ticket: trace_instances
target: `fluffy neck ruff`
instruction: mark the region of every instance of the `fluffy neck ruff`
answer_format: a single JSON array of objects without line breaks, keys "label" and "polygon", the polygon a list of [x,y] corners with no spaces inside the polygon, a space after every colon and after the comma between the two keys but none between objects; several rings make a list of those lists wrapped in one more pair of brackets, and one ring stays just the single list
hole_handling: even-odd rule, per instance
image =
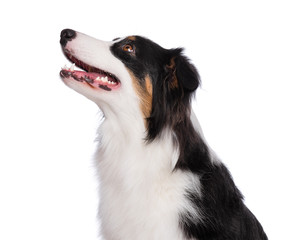
[{"label": "fluffy neck ruff", "polygon": [[[185,197],[187,192],[200,192],[200,184],[197,175],[193,174],[189,171],[182,171],[176,167],[180,155],[178,141],[175,141],[175,133],[169,129],[165,129],[157,138],[150,142],[146,140],[146,133],[143,122],[135,122],[134,118],[121,120],[121,118],[113,120],[106,119],[99,129],[99,146],[96,156],[97,168],[99,172],[100,182],[100,195],[101,199],[99,212],[102,223],[102,233],[104,237],[108,236],[114,239],[160,239],[163,235],[163,239],[172,239],[176,240],[185,239],[179,227],[180,217],[180,213],[188,212],[192,221],[200,221],[202,217],[200,213],[191,207],[190,200]],[[115,121],[119,121],[117,125]]]}]

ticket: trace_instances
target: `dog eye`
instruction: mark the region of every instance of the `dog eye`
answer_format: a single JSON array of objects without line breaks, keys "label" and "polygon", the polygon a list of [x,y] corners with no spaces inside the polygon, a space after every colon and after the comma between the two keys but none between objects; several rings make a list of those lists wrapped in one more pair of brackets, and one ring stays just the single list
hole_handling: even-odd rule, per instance
[{"label": "dog eye", "polygon": [[123,46],[123,51],[124,51],[132,53],[134,52],[134,49],[132,45],[127,44]]}]

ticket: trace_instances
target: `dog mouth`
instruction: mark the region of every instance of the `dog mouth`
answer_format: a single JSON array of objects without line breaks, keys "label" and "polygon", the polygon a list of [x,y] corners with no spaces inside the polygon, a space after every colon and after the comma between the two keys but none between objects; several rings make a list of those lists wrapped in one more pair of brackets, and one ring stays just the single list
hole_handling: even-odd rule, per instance
[{"label": "dog mouth", "polygon": [[[62,69],[60,73],[60,75],[64,78],[70,78],[70,77],[79,82],[87,83],[90,87],[95,87],[100,88],[107,91],[110,91],[119,87],[120,83],[120,80],[113,74],[95,67],[89,65],[78,59],[66,50],[63,51],[65,55],[72,63],[71,67],[67,67],[66,64]],[[75,70],[75,66],[81,69],[82,70]]]}]

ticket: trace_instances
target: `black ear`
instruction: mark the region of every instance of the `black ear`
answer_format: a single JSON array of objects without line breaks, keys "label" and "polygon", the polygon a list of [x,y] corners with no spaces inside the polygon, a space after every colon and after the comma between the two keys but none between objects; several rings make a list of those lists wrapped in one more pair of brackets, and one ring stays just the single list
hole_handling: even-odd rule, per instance
[{"label": "black ear", "polygon": [[176,57],[175,59],[175,63],[176,75],[179,82],[183,87],[186,90],[191,91],[189,92],[195,91],[198,87],[200,83],[200,78],[198,73],[195,67],[189,61],[185,56],[179,55],[181,56]]},{"label": "black ear", "polygon": [[200,78],[198,73],[194,65],[190,63],[189,59],[182,55],[181,53],[182,49],[176,49],[175,52],[176,52],[170,60],[170,62],[168,66],[167,64],[167,68],[169,72],[169,76],[170,81],[169,83],[172,89],[173,88],[177,87],[181,87],[187,92],[192,92],[196,90],[200,84]]}]

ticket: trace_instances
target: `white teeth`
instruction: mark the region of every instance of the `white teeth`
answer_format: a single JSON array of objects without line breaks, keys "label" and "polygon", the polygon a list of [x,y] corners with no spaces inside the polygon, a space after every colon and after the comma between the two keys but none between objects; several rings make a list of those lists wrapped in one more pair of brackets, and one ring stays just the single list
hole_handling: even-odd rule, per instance
[{"label": "white teeth", "polygon": [[74,63],[69,67],[68,68],[66,64],[62,69],[64,70],[71,71],[72,71],[73,73],[75,65]]},{"label": "white teeth", "polygon": [[111,84],[115,84],[115,82],[109,80],[108,76],[103,77],[99,77],[99,76],[94,80],[98,81],[102,81],[104,83]]},{"label": "white teeth", "polygon": [[75,64],[73,63],[70,68],[70,69],[73,73],[74,69]]},{"label": "white teeth", "polygon": [[[98,81],[102,81],[102,82],[107,84],[116,85],[117,83],[113,81],[109,80],[108,76],[103,77],[103,76],[101,77],[99,76],[94,80]],[[70,67],[67,67],[67,65],[63,65],[65,66],[61,69],[68,71],[74,72],[75,70],[75,63],[72,63]]]}]

